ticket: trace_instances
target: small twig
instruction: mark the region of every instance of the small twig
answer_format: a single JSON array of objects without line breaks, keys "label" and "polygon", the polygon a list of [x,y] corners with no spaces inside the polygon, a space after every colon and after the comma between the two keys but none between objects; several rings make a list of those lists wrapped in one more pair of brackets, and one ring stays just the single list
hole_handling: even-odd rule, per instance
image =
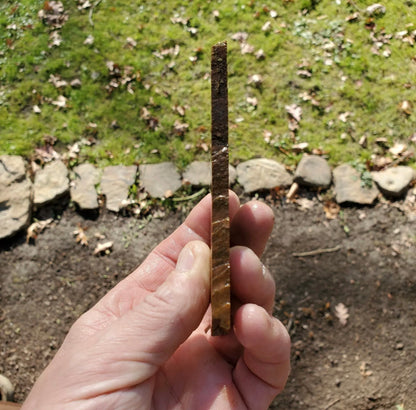
[{"label": "small twig", "polygon": [[330,404],[326,406],[324,410],[328,410],[329,409],[341,400],[339,397],[338,399],[336,399],[330,403]]},{"label": "small twig", "polygon": [[297,253],[292,253],[292,256],[296,257],[300,257],[313,256],[325,253],[330,253],[335,252],[341,249],[341,246],[339,245],[335,246],[337,247],[329,248],[322,248],[310,251],[303,252]]},{"label": "small twig", "polygon": [[191,195],[184,197],[176,198],[172,198],[172,201],[177,202],[182,202],[195,199],[196,198],[202,195],[206,192],[206,188],[202,188],[202,189],[195,193]]},{"label": "small twig", "polygon": [[92,6],[89,11],[89,17],[88,15],[89,22],[92,27],[94,27],[94,23],[92,19],[93,12],[95,7],[96,7],[100,4],[102,0],[97,0]]},{"label": "small twig", "polygon": [[291,201],[295,196],[299,188],[299,186],[295,181],[291,186],[288,193],[287,192],[286,198],[287,202]]}]

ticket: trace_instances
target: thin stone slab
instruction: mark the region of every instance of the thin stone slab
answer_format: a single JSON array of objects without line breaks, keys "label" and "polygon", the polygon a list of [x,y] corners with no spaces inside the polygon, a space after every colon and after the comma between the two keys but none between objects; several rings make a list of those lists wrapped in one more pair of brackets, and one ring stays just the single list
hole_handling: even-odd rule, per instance
[{"label": "thin stone slab", "polygon": [[336,201],[340,204],[348,202],[365,205],[372,204],[377,197],[379,192],[372,181],[371,184],[371,188],[363,187],[359,172],[354,168],[346,163],[337,167],[333,171],[334,183],[335,187],[334,188],[336,196]]},{"label": "thin stone slab", "polygon": [[327,188],[331,183],[332,176],[330,167],[325,159],[319,156],[313,155],[304,155],[299,163],[295,172],[294,181],[301,185],[318,188]]},{"label": "thin stone slab", "polygon": [[157,164],[147,164],[139,166],[139,175],[141,184],[151,197],[160,198],[167,196],[173,193],[181,187],[181,178],[174,164],[170,162],[164,162]]},{"label": "thin stone slab", "polygon": [[11,185],[12,183],[21,181],[26,178],[25,162],[23,158],[19,156],[7,155],[2,155],[0,158],[0,184],[4,187]]},{"label": "thin stone slab", "polygon": [[398,166],[396,167],[387,169],[382,171],[376,172],[372,172],[373,179],[376,183],[380,190],[385,196],[396,197],[401,197],[406,193],[410,183],[415,177],[415,171],[411,167],[405,166]]},{"label": "thin stone slab", "polygon": [[68,193],[69,189],[68,171],[65,165],[62,161],[58,160],[45,165],[44,168],[36,172],[34,183],[34,206],[42,206],[59,198]]},{"label": "thin stone slab", "polygon": [[31,191],[32,185],[30,181],[26,176],[25,163],[22,157],[15,156],[4,155],[0,157],[0,239],[4,239],[14,235],[20,230],[27,226],[30,220],[31,206]]},{"label": "thin stone slab", "polygon": [[210,162],[200,161],[194,161],[187,167],[183,175],[184,181],[192,185],[197,186],[209,186],[211,183],[211,166]]},{"label": "thin stone slab", "polygon": [[70,189],[71,199],[78,205],[81,210],[92,210],[97,209],[99,205],[98,203],[97,194],[95,186],[100,182],[100,171],[91,164],[86,163],[78,166],[73,169],[74,175],[74,180],[72,181],[72,185]]},{"label": "thin stone slab", "polygon": [[271,189],[277,187],[283,187],[290,186],[293,181],[293,177],[288,173],[283,165],[273,160],[261,158],[262,159],[252,159],[239,164],[237,167],[237,181],[243,186],[244,191],[248,193],[265,189]]},{"label": "thin stone slab", "polygon": [[[194,161],[187,167],[183,175],[183,179],[185,182],[195,186],[209,186],[211,183],[211,163],[204,161]],[[229,164],[229,184],[231,185],[235,182],[236,178],[236,168]]]},{"label": "thin stone slab", "polygon": [[109,166],[104,169],[101,181],[101,188],[102,192],[106,197],[106,208],[111,211],[115,212],[119,212],[121,208],[126,207],[129,192],[129,188],[133,185],[136,179],[137,170],[137,166],[126,166],[119,165],[115,166]]}]

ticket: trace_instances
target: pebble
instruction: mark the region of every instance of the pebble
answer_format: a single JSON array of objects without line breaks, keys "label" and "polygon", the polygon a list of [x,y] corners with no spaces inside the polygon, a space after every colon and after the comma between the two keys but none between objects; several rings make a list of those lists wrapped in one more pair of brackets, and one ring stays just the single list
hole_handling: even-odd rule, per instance
[{"label": "pebble", "polygon": [[35,175],[34,186],[34,205],[39,207],[51,202],[67,194],[69,190],[69,186],[68,171],[65,165],[62,161],[58,160],[46,164],[43,169],[39,170]]},{"label": "pebble", "polygon": [[127,198],[128,200],[129,188],[135,183],[137,171],[137,166],[128,166],[118,165],[116,166],[109,166],[104,169],[100,185],[102,192],[106,197],[106,208],[111,211],[117,212],[128,204]]},{"label": "pebble", "polygon": [[[185,183],[189,183],[194,186],[207,186],[211,185],[211,163],[207,161],[194,161],[187,167],[183,175],[183,179]],[[236,178],[236,168],[229,164],[229,184],[231,185],[235,182]]]},{"label": "pebble", "polygon": [[97,193],[95,187],[100,181],[100,171],[91,164],[86,163],[75,167],[73,170],[74,174],[74,179],[70,189],[71,199],[78,205],[81,210],[93,210],[98,208]]},{"label": "pebble", "polygon": [[405,166],[398,166],[393,168],[389,168],[385,170],[377,172],[372,172],[373,179],[376,183],[380,190],[385,196],[396,197],[400,197],[404,195],[407,191],[410,183],[415,177],[415,171],[411,167]]},{"label": "pebble", "polygon": [[187,167],[183,175],[183,179],[185,183],[189,183],[195,186],[209,186],[211,183],[211,166],[210,162],[200,161],[194,161]]},{"label": "pebble", "polygon": [[22,157],[16,156],[2,155],[0,158],[0,240],[12,236],[29,224],[31,211],[31,195],[32,185],[26,174],[24,161]]},{"label": "pebble", "polygon": [[174,164],[170,162],[165,162],[157,164],[148,164],[139,166],[139,175],[141,184],[152,197],[159,198],[169,196],[181,187],[181,178]]},{"label": "pebble", "polygon": [[361,176],[359,172],[349,164],[344,164],[337,167],[333,170],[334,183],[335,187],[334,188],[336,196],[336,201],[340,204],[348,202],[365,205],[372,204],[378,195],[378,191],[371,180],[371,187],[367,188],[362,186]]},{"label": "pebble", "polygon": [[331,170],[326,160],[320,156],[312,155],[303,155],[303,156],[297,167],[294,178],[294,181],[301,185],[318,188],[326,188],[330,186],[332,177]]},{"label": "pebble", "polygon": [[[96,186],[99,182],[99,171],[91,164],[82,164],[74,168],[72,185],[69,189],[68,171],[63,162],[59,160],[46,164],[43,169],[36,172],[34,186],[26,175],[26,163],[22,157],[3,155],[0,160],[0,240],[13,235],[29,224],[32,205],[39,207],[64,195],[70,190],[72,200],[82,209],[98,209]],[[246,193],[278,187],[288,187],[295,181],[300,184],[316,187],[328,187],[331,181],[331,171],[325,159],[312,155],[304,155],[298,165],[294,178],[288,173],[283,165],[273,160],[262,158],[242,162],[235,168],[229,165],[230,186],[237,178]],[[104,168],[101,183],[101,191],[106,197],[106,208],[116,213],[129,203],[128,199],[129,189],[136,181],[137,167],[117,165]],[[359,172],[346,163],[333,169],[334,189],[337,203],[349,202],[359,204],[372,204],[380,192],[373,183],[370,189],[362,186]],[[152,197],[167,197],[181,187],[181,176],[173,163],[166,162],[159,164],[141,165],[139,175],[140,183]],[[372,177],[384,195],[393,197],[404,195],[416,175],[412,167],[398,166],[382,171],[372,173]],[[210,162],[194,161],[185,171],[182,179],[195,186],[209,186],[211,182]],[[30,200],[34,191],[34,201]]]},{"label": "pebble", "polygon": [[293,181],[293,177],[288,173],[283,165],[273,160],[262,158],[258,159],[253,159],[240,163],[237,167],[237,179],[247,193],[267,189],[271,189],[277,187],[286,187],[291,185]]}]

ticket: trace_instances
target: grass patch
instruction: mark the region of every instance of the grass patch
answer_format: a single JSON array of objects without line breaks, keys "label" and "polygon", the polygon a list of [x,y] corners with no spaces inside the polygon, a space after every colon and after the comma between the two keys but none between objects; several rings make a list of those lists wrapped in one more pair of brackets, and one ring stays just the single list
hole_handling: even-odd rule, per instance
[{"label": "grass patch", "polygon": [[[301,156],[291,149],[294,144],[307,141],[310,149],[328,150],[330,163],[371,160],[371,154],[387,155],[375,143],[377,138],[386,137],[390,146],[399,140],[414,149],[410,139],[414,132],[416,54],[412,44],[416,39],[414,2],[390,2],[384,15],[370,17],[364,11],[371,1],[342,2],[340,6],[334,0],[269,2],[229,0],[205,2],[103,0],[92,9],[81,7],[84,1],[62,1],[67,18],[59,29],[37,17],[40,10],[48,13],[48,3],[41,0],[9,1],[0,4],[0,153],[30,156],[34,148],[42,145],[45,134],[56,136],[58,151],[85,138],[95,138],[95,145],[82,147],[79,161],[88,160],[100,165],[120,163],[128,164],[174,160],[181,169],[194,159],[209,159],[205,144],[209,142],[210,116],[210,47],[219,40],[229,40],[230,151],[233,162],[263,155],[294,166]],[[296,132],[289,130],[286,106],[293,104],[302,108],[302,117]],[[231,39],[239,31],[249,35],[244,41],[253,51],[243,54],[242,42]],[[262,83],[256,86],[248,80],[254,73],[262,77]],[[410,101],[411,109],[406,113],[398,108],[402,101]],[[59,35],[61,43],[52,47],[53,31]],[[363,134],[368,138],[365,149],[358,143]],[[51,76],[66,82],[61,87],[54,84]],[[65,106],[56,105],[61,97],[65,97]],[[81,86],[70,86],[74,79],[80,80]],[[255,58],[261,48],[265,59]],[[178,124],[188,124],[185,130],[178,130]],[[265,141],[264,135],[271,135],[272,144]],[[95,40],[85,41],[91,35]]]}]

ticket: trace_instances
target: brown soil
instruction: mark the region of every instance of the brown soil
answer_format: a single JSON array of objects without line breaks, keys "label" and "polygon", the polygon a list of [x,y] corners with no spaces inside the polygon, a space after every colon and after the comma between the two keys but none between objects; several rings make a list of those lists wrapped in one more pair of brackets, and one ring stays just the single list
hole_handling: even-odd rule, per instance
[{"label": "brown soil", "polygon": [[[373,208],[345,208],[341,219],[327,221],[321,204],[315,201],[314,207],[302,211],[295,205],[274,204],[276,225],[264,257],[277,282],[275,313],[288,327],[292,338],[292,371],[287,387],[271,407],[277,409],[395,409],[397,404],[404,404],[405,409],[416,409],[416,218],[406,215],[391,205],[379,205]],[[2,243],[0,250],[0,373],[6,375],[16,386],[15,400],[23,401],[37,376],[52,358],[73,321],[140,263],[154,246],[181,223],[185,215],[178,212],[148,223],[133,218],[117,216],[104,212],[95,220],[86,220],[71,209],[66,209],[55,223],[38,236],[36,244],[26,244],[23,236],[14,239],[13,243]],[[91,254],[99,240],[93,236],[96,231],[115,243],[111,254],[97,257]],[[79,223],[88,229],[89,247],[83,247],[75,242],[73,232]],[[348,309],[347,325],[343,326],[335,315],[335,307],[342,302]],[[334,248],[340,246],[340,250],[311,256],[298,257],[292,254],[322,248]]]}]

